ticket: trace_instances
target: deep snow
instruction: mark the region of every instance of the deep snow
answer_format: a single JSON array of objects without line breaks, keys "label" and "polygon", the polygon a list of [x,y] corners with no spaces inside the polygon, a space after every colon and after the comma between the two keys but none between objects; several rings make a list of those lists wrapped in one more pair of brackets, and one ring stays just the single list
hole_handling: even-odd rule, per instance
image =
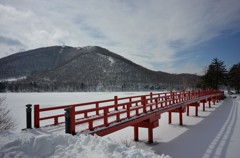
[{"label": "deep snow", "polygon": [[[154,129],[154,144],[147,144],[147,129],[140,129],[139,134],[140,141],[135,143],[133,141],[133,128],[129,127],[104,137],[104,139],[109,138],[120,143],[124,141],[132,142],[132,145],[136,145],[138,149],[143,149],[146,151],[154,152],[158,154],[164,154],[179,158],[193,157],[195,158],[202,157],[206,158],[215,157],[222,158],[226,157],[237,158],[240,154],[239,145],[240,147],[240,122],[238,117],[240,113],[238,109],[240,99],[239,95],[236,99],[230,97],[223,101],[209,108],[207,107],[204,113],[200,107],[199,109],[199,117],[194,117],[194,108],[190,108],[190,116],[184,115],[183,120],[184,126],[178,126],[178,114],[173,114],[173,123],[169,126],[166,113],[161,115],[160,126]],[[134,95],[146,94],[146,92],[141,93],[127,92],[125,93],[16,93],[0,94],[7,97],[6,99],[6,103],[11,110],[13,115],[19,123],[17,131],[25,127],[25,105],[30,103],[33,104],[39,104],[44,107],[56,105],[60,105],[77,103],[97,100],[110,99],[116,95],[120,97]],[[43,135],[51,135],[53,133],[64,137],[64,128],[58,127],[54,129],[41,129],[39,132]]]},{"label": "deep snow", "polygon": [[157,155],[153,153],[149,152],[133,147],[129,148],[123,145],[106,138],[100,138],[102,137],[87,135],[89,136],[81,135],[74,136],[66,134],[41,134],[36,130],[34,129],[18,134],[7,131],[0,131],[0,157],[3,158],[16,157],[43,158],[47,157],[54,158],[64,157],[73,158],[106,158],[110,157],[125,158],[135,158],[139,157],[152,158],[166,158],[169,156],[161,155]]}]

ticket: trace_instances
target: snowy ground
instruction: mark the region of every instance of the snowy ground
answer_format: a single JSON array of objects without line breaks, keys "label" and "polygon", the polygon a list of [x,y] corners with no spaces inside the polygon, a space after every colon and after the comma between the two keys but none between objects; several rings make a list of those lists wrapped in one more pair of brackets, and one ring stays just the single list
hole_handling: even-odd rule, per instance
[{"label": "snowy ground", "polygon": [[23,132],[18,134],[7,131],[0,130],[0,157],[3,158],[15,157],[28,158],[47,158],[45,157],[57,158],[61,157],[66,158],[110,158],[114,157],[119,158],[155,158],[168,158],[168,156],[162,155],[157,155],[153,153],[133,147],[129,148],[121,144],[115,142],[110,139],[98,137],[99,136],[88,136],[80,135],[74,136],[67,134],[40,134],[38,130],[33,129],[26,132]]},{"label": "snowy ground", "polygon": [[[147,129],[140,129],[139,134],[140,142],[132,142],[133,138],[133,128],[129,127],[117,132],[116,132],[104,137],[108,137],[117,142],[131,142],[131,145],[136,145],[138,149],[142,149],[159,154],[164,154],[179,158],[193,157],[195,158],[202,157],[207,158],[214,157],[219,158],[230,157],[232,158],[239,157],[240,153],[239,147],[240,145],[240,121],[238,117],[240,114],[238,107],[240,104],[240,97],[235,99],[229,98],[215,105],[211,108],[207,108],[204,113],[200,107],[199,117],[194,117],[194,108],[191,108],[189,117],[184,115],[183,122],[184,120],[184,126],[178,126],[178,114],[173,114],[173,124],[169,125],[167,121],[167,114],[162,114],[159,122],[160,126],[154,129],[154,144],[147,144]],[[91,101],[107,99],[111,99],[116,95],[119,97],[146,94],[146,92],[141,93],[137,92],[115,93],[101,93],[95,92],[97,93],[16,93],[0,94],[2,96],[6,96],[6,105],[12,110],[11,113],[18,123],[17,131],[25,127],[25,104],[40,104],[40,106],[45,107],[51,106],[77,103]],[[64,132],[62,131],[58,133]]]}]

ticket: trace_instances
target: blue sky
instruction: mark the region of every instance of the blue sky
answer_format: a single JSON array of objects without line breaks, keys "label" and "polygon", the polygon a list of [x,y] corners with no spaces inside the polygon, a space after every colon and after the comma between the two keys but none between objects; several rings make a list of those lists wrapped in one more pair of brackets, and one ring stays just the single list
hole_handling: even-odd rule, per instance
[{"label": "blue sky", "polygon": [[[182,52],[177,53],[181,55],[194,53],[196,56],[191,60],[197,65],[202,65],[202,72],[198,72],[199,74],[203,73],[204,69],[210,64],[213,58],[217,58],[223,61],[226,66],[227,70],[228,70],[235,64],[240,63],[240,32],[229,35],[224,35],[213,39],[193,47],[189,49]],[[177,62],[175,66],[182,65],[184,65],[185,60],[180,60],[182,61]]]},{"label": "blue sky", "polygon": [[209,65],[212,59],[216,57],[224,61],[228,68],[240,61],[239,51],[240,33],[240,4],[239,0],[152,0],[121,0],[117,1],[109,0],[50,0],[43,0],[39,1],[33,0],[0,0],[0,58],[10,55],[14,53],[26,50],[55,45],[67,45],[75,47],[80,47],[97,45],[108,49],[131,60],[136,63],[152,70],[174,73],[192,73],[201,74],[207,65]]},{"label": "blue sky", "polygon": [[[203,59],[208,57],[209,55],[210,59],[211,59],[216,57],[222,60],[223,60],[226,65],[227,68],[229,68],[235,64],[240,63],[240,32],[239,32],[232,35],[225,36],[214,39],[199,46],[199,48],[197,48],[199,52],[206,52],[204,53],[205,55],[201,58]],[[209,61],[205,64],[207,64],[212,61],[210,60],[207,60]]]}]

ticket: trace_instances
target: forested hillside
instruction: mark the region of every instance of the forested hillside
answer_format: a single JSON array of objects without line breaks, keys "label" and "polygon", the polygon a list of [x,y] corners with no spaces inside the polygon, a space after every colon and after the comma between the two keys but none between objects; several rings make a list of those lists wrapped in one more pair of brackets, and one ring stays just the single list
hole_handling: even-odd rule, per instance
[{"label": "forested hillside", "polygon": [[[1,84],[2,90],[15,91],[129,91],[152,90],[179,89],[194,88],[199,76],[188,74],[170,74],[165,72],[149,70],[141,66],[136,64],[125,58],[98,46],[89,46],[81,48],[77,48],[65,46],[64,47],[58,46],[51,47],[46,47],[15,54],[4,58],[0,59],[0,78],[3,82]],[[9,78],[18,78],[20,77],[24,77],[24,79],[8,82],[6,82]]]}]

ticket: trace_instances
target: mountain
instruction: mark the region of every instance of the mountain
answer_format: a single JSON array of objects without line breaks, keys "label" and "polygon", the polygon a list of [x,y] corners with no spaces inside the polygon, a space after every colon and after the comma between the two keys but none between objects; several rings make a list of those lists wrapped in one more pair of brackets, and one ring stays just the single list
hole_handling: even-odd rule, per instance
[{"label": "mountain", "polygon": [[0,79],[16,78],[24,76],[27,76],[50,70],[59,65],[67,61],[71,58],[72,58],[77,54],[77,50],[75,48],[69,47],[54,46],[52,47],[41,48],[24,52],[14,54],[4,58],[0,59]]},{"label": "mountain", "polygon": [[10,82],[4,82],[5,88],[11,91],[117,91],[150,90],[172,88],[178,89],[181,88],[192,88],[196,83],[198,76],[189,74],[171,74],[159,71],[158,72],[150,70],[136,64],[131,61],[104,48],[96,46],[89,46],[80,48],[76,48],[67,46],[54,46],[50,47],[42,48],[19,53],[0,59],[0,80],[6,80],[10,78],[17,78],[24,77],[23,79]]}]

